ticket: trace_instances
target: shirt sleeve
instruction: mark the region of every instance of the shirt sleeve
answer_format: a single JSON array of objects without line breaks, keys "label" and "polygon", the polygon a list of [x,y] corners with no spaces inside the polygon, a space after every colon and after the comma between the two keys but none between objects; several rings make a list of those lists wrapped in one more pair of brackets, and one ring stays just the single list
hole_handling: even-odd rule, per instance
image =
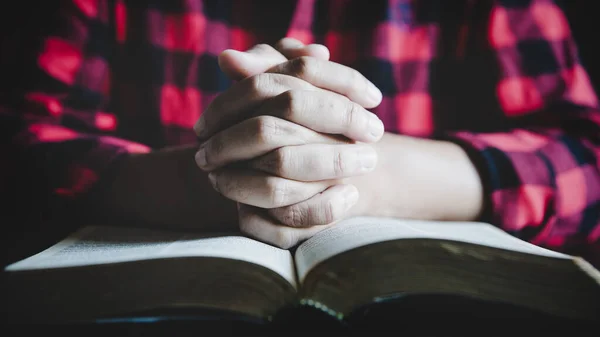
[{"label": "shirt sleeve", "polygon": [[456,132],[449,136],[466,149],[481,174],[487,199],[484,214],[482,218],[521,238],[541,246],[582,256],[593,262],[600,262],[600,115],[596,96],[586,71],[581,64],[568,22],[561,8],[553,1],[495,1],[491,12],[488,35],[501,75],[496,87],[496,96],[503,112],[515,127],[506,132],[490,133]]},{"label": "shirt sleeve", "polygon": [[[76,203],[80,201],[104,178],[119,159],[131,152],[149,152],[149,147],[110,136],[117,120],[112,115],[99,110],[104,97],[101,90],[108,75],[108,65],[103,51],[97,46],[108,45],[107,41],[91,40],[101,36],[107,39],[109,30],[108,21],[100,17],[107,12],[106,2],[98,1],[49,1],[60,6],[40,4],[23,16],[22,27],[14,30],[12,34],[6,34],[2,42],[2,76],[0,80],[0,121],[2,132],[3,169],[0,178],[6,194],[3,199],[15,204],[8,210],[16,212],[17,219],[43,221],[63,215],[77,213]],[[78,96],[80,104],[69,104]],[[86,88],[78,87],[85,83],[89,84]]]}]

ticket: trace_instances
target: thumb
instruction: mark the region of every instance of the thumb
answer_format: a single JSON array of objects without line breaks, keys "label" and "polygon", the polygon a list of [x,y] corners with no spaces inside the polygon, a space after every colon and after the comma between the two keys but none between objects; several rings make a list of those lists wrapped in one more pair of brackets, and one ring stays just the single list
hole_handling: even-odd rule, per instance
[{"label": "thumb", "polygon": [[328,50],[325,46],[316,44],[305,45],[298,40],[291,38],[283,38],[273,47],[266,44],[259,44],[244,52],[228,49],[222,52],[219,56],[218,60],[220,68],[225,72],[227,76],[234,80],[238,80],[264,72],[275,66],[291,59],[303,56],[311,56],[316,58],[328,60],[330,55]]},{"label": "thumb", "polygon": [[303,56],[309,56],[325,60],[329,60],[330,54],[328,49],[326,46],[318,44],[311,44],[307,45],[296,39],[287,37],[282,39],[275,45],[275,49],[281,53],[288,60]]},{"label": "thumb", "polygon": [[258,44],[245,52],[228,49],[224,51],[219,55],[218,60],[219,66],[226,74],[230,78],[234,80],[238,80],[264,72],[274,66],[287,61],[287,59],[282,54],[272,47],[266,44]]}]

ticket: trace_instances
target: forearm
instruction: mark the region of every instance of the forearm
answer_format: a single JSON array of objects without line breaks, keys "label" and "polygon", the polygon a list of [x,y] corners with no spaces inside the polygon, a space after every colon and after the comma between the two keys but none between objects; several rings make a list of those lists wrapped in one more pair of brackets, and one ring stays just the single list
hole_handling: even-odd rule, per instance
[{"label": "forearm", "polygon": [[220,231],[237,230],[237,213],[235,204],[221,196],[211,187],[206,174],[198,169],[194,161],[194,154],[197,150],[197,146],[186,146],[158,151],[148,154],[131,155],[123,160],[110,184],[96,197],[97,203],[96,211],[104,221],[117,225],[137,224],[148,227],[209,231]]},{"label": "forearm", "polygon": [[463,149],[454,143],[414,138],[387,133],[376,146],[379,156],[377,168],[373,173],[351,179],[358,187],[361,195],[359,204],[355,212],[359,215],[364,215],[433,220],[476,220],[483,207],[483,197],[482,186],[478,173]]}]

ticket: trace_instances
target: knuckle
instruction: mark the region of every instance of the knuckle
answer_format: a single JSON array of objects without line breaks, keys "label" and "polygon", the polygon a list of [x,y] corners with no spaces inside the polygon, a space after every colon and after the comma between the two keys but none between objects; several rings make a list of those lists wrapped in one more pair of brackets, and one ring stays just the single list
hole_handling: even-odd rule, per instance
[{"label": "knuckle", "polygon": [[282,105],[280,110],[282,113],[282,118],[289,120],[294,120],[298,113],[303,110],[304,104],[304,96],[300,90],[288,90],[278,96]]},{"label": "knuckle", "polygon": [[278,227],[276,230],[274,237],[274,244],[279,247],[283,249],[287,249],[293,246],[294,246],[296,240],[295,236],[293,232],[284,227]]},{"label": "knuckle", "polygon": [[253,229],[250,222],[246,221],[246,219],[242,218],[240,218],[239,223],[238,225],[241,232],[245,234],[251,235],[254,234],[253,231]]},{"label": "knuckle", "polygon": [[274,48],[279,51],[281,51],[283,48],[287,40],[287,38],[282,38],[275,43]]},{"label": "knuckle", "polygon": [[268,232],[268,224],[267,224],[259,219],[255,210],[243,204],[239,204],[238,210],[238,228],[242,233],[254,238],[260,239],[264,237],[266,232]]},{"label": "knuckle", "polygon": [[336,177],[340,177],[344,175],[347,171],[347,166],[344,159],[344,155],[342,151],[336,150],[334,151],[333,160],[333,170],[334,174]]},{"label": "knuckle", "polygon": [[257,138],[258,143],[263,144],[267,144],[271,142],[273,138],[281,133],[281,129],[280,125],[275,117],[269,116],[259,116],[254,119],[255,125],[255,134]]},{"label": "knuckle", "polygon": [[342,118],[342,123],[346,128],[350,128],[353,124],[356,119],[357,116],[360,112],[359,105],[349,100],[347,100],[347,107],[345,111],[345,113]]},{"label": "knuckle", "polygon": [[261,227],[257,222],[253,221],[249,218],[240,218],[240,220],[238,226],[241,232],[252,237],[260,237],[262,232],[264,231]]},{"label": "knuckle", "polygon": [[285,49],[284,48],[286,45],[295,47],[296,48],[301,47],[303,46],[302,42],[301,42],[294,38],[289,37],[285,37],[281,39],[273,46],[277,50]]},{"label": "knuckle", "polygon": [[216,171],[215,171],[211,173],[212,175],[211,185],[212,185],[215,190],[219,193],[223,194],[221,183],[221,175]]},{"label": "knuckle", "polygon": [[250,92],[260,92],[265,91],[265,88],[268,88],[272,83],[273,82],[270,74],[266,73],[261,73],[252,76],[247,79],[246,82],[248,84]]},{"label": "knuckle", "polygon": [[307,56],[301,56],[290,61],[290,70],[292,74],[298,77],[303,78],[309,78],[313,76],[315,72],[316,64],[315,59],[311,57]]},{"label": "knuckle", "polygon": [[254,50],[257,50],[263,52],[273,52],[275,49],[270,45],[265,43],[262,43],[258,44],[251,48]]},{"label": "knuckle", "polygon": [[275,171],[277,166],[276,164],[276,160],[273,154],[272,153],[268,153],[250,162],[251,166],[251,168],[273,174],[277,174],[276,173]]},{"label": "knuckle", "polygon": [[208,166],[210,166],[214,164],[219,155],[223,150],[225,145],[223,140],[220,136],[216,135],[211,138],[205,145],[205,159]]},{"label": "knuckle", "polygon": [[283,211],[282,222],[287,225],[293,227],[301,227],[305,226],[308,216],[305,208],[298,204],[296,204],[285,208]]},{"label": "knuckle", "polygon": [[291,151],[288,147],[283,147],[274,151],[273,154],[272,166],[271,168],[273,173],[279,175],[285,175],[286,171],[286,167],[289,162],[292,156]]},{"label": "knuckle", "polygon": [[267,154],[263,156],[254,162],[255,167],[266,172],[282,177],[286,177],[288,173],[289,159],[291,155],[290,153],[290,149],[286,147],[282,147]]},{"label": "knuckle", "polygon": [[333,222],[337,220],[338,214],[338,209],[337,204],[336,204],[334,199],[330,198],[324,202],[323,213],[323,218],[324,224],[328,224]]},{"label": "knuckle", "polygon": [[218,192],[230,199],[237,201],[243,202],[248,198],[249,194],[246,189],[241,188],[239,181],[235,178],[229,175],[222,173],[215,175],[215,187]]},{"label": "knuckle", "polygon": [[279,207],[284,206],[288,198],[289,189],[288,185],[284,179],[273,177],[268,177],[266,182],[270,195],[272,207]]},{"label": "knuckle", "polygon": [[234,179],[228,179],[225,177],[221,176],[219,179],[219,176],[216,180],[218,186],[218,190],[223,194],[227,196],[231,196],[233,192],[237,190],[237,185]]},{"label": "knuckle", "polygon": [[258,90],[264,77],[261,72],[261,74],[254,75],[244,80],[246,82],[244,83],[248,85],[250,91],[254,92]]}]

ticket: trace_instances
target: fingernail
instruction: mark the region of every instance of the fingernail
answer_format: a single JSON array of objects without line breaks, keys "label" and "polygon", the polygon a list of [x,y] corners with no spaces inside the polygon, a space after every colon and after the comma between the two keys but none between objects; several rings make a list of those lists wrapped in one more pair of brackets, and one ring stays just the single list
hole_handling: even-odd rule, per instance
[{"label": "fingernail", "polygon": [[345,206],[345,211],[347,211],[354,206],[357,202],[359,198],[359,194],[356,188],[352,188],[346,195],[344,200]]},{"label": "fingernail", "polygon": [[382,121],[374,114],[370,113],[368,123],[369,135],[372,139],[374,141],[378,140],[382,135],[383,137],[384,129],[384,125]]},{"label": "fingernail", "polygon": [[367,93],[369,98],[373,103],[373,105],[377,105],[381,102],[382,98],[382,94],[380,90],[371,82],[368,83]]},{"label": "fingernail", "polygon": [[378,158],[377,154],[374,150],[367,148],[362,149],[359,154],[360,168],[362,172],[369,172],[375,169],[377,162]]},{"label": "fingernail", "polygon": [[205,130],[205,121],[203,116],[200,116],[200,117],[195,124],[193,128],[197,136],[197,137],[201,137]]},{"label": "fingernail", "polygon": [[204,144],[202,145],[201,145],[195,156],[195,159],[198,166],[202,168],[206,166],[207,162],[206,157],[206,153]]}]

